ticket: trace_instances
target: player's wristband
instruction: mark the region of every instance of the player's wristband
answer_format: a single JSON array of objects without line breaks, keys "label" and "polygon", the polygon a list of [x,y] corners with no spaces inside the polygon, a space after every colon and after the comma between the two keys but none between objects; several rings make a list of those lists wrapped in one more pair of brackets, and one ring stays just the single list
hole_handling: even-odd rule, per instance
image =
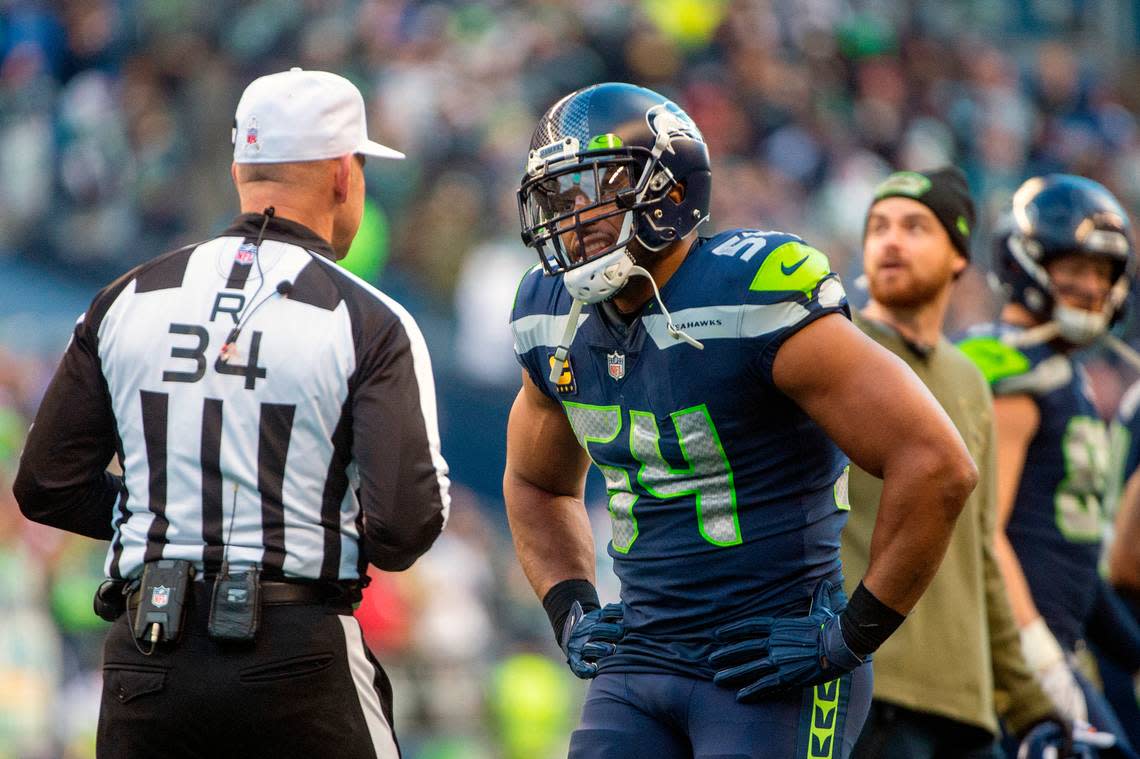
[{"label": "player's wristband", "polygon": [[579,602],[584,612],[589,612],[600,608],[601,606],[596,589],[588,580],[580,579],[568,579],[558,583],[549,590],[543,599],[542,603],[552,625],[557,642],[561,646],[563,642],[561,638],[564,623],[575,601]]},{"label": "player's wristband", "polygon": [[862,659],[873,652],[904,622],[905,616],[885,605],[878,599],[860,582],[841,615],[841,629],[844,640],[850,650]]}]

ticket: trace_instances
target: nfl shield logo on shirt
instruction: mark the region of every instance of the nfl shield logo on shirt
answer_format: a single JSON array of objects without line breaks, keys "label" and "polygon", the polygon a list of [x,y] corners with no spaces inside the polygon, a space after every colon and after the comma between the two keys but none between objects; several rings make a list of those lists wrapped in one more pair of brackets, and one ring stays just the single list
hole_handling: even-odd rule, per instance
[{"label": "nfl shield logo on shirt", "polygon": [[607,354],[608,375],[617,382],[625,376],[625,355],[617,352]]},{"label": "nfl shield logo on shirt", "polygon": [[170,588],[160,585],[152,589],[151,603],[153,607],[160,608],[164,607],[168,604],[170,595]]},{"label": "nfl shield logo on shirt", "polygon": [[235,255],[235,262],[240,265],[250,265],[253,261],[258,249],[254,243],[246,243],[240,245]]}]

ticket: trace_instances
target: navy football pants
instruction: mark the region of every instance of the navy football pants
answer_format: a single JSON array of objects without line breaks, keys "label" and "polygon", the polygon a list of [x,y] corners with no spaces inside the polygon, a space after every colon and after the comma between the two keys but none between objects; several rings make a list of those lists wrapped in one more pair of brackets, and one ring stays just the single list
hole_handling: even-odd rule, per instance
[{"label": "navy football pants", "polygon": [[720,688],[709,681],[668,674],[602,673],[591,682],[579,727],[572,736],[568,759],[844,759],[849,756],[871,705],[872,671],[869,663],[833,682],[754,704],[737,704],[733,691]]}]

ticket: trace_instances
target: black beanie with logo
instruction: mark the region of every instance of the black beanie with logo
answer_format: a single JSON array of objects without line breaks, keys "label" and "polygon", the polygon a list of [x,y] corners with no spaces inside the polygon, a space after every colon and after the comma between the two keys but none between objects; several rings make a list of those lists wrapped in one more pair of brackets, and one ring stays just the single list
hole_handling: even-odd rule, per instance
[{"label": "black beanie with logo", "polygon": [[969,260],[969,238],[975,222],[975,207],[963,172],[953,165],[925,172],[901,171],[893,173],[875,189],[874,202],[891,197],[904,197],[912,199],[928,207],[946,230],[953,245],[960,255]]}]

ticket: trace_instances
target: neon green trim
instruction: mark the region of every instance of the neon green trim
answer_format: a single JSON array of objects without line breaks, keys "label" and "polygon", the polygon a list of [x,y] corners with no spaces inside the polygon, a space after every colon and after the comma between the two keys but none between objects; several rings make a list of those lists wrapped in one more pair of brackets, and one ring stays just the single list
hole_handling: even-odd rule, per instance
[{"label": "neon green trim", "polygon": [[[637,475],[637,482],[652,496],[663,500],[689,496],[694,497],[699,530],[703,538],[713,545],[722,547],[742,544],[733,473],[717,431],[705,403],[669,414],[677,434],[679,448],[688,466],[683,469],[676,469],[662,454],[660,448],[660,433],[654,413],[630,410],[631,425],[630,454],[641,462]],[[702,490],[697,488],[668,492],[656,490],[646,481],[644,476],[649,464],[638,456],[633,446],[634,416],[640,416],[648,419],[654,431],[653,444],[659,461],[664,463],[669,475],[681,479],[689,477],[695,473],[695,464],[686,449],[677,421],[679,417],[692,413],[703,413],[722,461],[727,479],[734,532],[732,540],[720,541],[710,536],[705,528],[702,504]]]},{"label": "neon green trim", "polygon": [[1095,543],[1101,539],[1102,517],[1101,496],[1105,491],[1108,450],[1108,441],[1103,422],[1098,417],[1074,416],[1068,422],[1062,441],[1062,450],[1065,467],[1065,476],[1054,492],[1055,523],[1060,533],[1069,541],[1075,543]]},{"label": "neon green trim", "polygon": [[[735,540],[725,542],[717,541],[706,532],[700,494],[696,494],[696,508],[699,530],[703,537],[710,543],[718,546],[737,545],[742,543],[741,531],[737,508],[737,499],[734,481],[734,476],[730,463],[710,414],[705,403],[700,405],[676,412],[670,415],[674,420],[674,426],[677,427],[676,420],[680,415],[700,412],[704,415],[725,469],[730,495],[730,504],[734,529]],[[691,460],[684,446],[684,440],[678,435],[679,446],[686,459]]]},{"label": "neon green trim", "polygon": [[1132,434],[1128,427],[1116,419],[1109,428],[1109,466],[1107,486],[1103,505],[1105,517],[1113,517],[1118,510],[1125,485],[1131,474],[1124,472],[1132,442]]},{"label": "neon green trim", "polygon": [[[605,444],[614,441],[622,431],[623,423],[623,415],[621,407],[617,405],[603,406],[567,401],[563,401],[563,406],[616,414],[618,423],[612,434],[607,437],[581,435],[580,443],[593,463],[603,475],[607,485],[607,491],[609,495],[608,508],[613,523],[621,519],[615,510],[615,500],[624,495],[630,495],[633,499],[628,503],[629,518],[632,528],[632,534],[629,540],[620,545],[611,538],[611,544],[618,553],[628,553],[639,533],[634,507],[641,497],[633,493],[628,473],[623,468],[599,464],[589,451],[589,443]],[[626,488],[624,491],[612,485],[623,482]],[[567,414],[568,418],[572,419],[571,415]]]},{"label": "neon green trim", "polygon": [[785,292],[798,291],[809,297],[823,279],[829,275],[831,271],[829,262],[825,254],[805,244],[797,242],[787,242],[777,248],[765,257],[750,286],[749,290],[765,292]]},{"label": "neon green trim", "polygon": [[597,135],[591,138],[587,146],[587,150],[595,150],[619,148],[623,146],[623,141],[615,134],[609,133],[607,134]]},{"label": "neon green trim", "polygon": [[985,336],[965,339],[957,346],[980,370],[988,383],[992,384],[1006,378],[1023,374],[1031,368],[1030,360],[1022,352],[994,337]]},{"label": "neon green trim", "polygon": [[539,268],[543,265],[539,263],[531,266],[524,272],[517,285],[515,295],[512,304],[512,312],[517,306],[517,302],[521,287],[528,275],[532,273],[535,269]]},{"label": "neon green trim", "polygon": [[628,519],[632,528],[632,533],[628,540],[619,544],[616,539],[615,531],[611,529],[611,545],[615,552],[627,554],[639,535],[639,530],[634,508],[641,497],[633,493],[628,471],[619,467],[612,467],[595,463],[605,478],[608,486],[611,481],[610,476],[614,476],[614,481],[625,485],[625,491],[618,488],[609,488],[609,498],[607,507],[611,517],[611,524],[626,518],[624,514],[619,514],[615,508],[615,502],[625,496],[631,497],[626,508],[628,512]]},{"label": "neon green trim", "polygon": [[968,236],[970,233],[970,229],[969,225],[967,221],[964,216],[959,216],[956,222],[957,230],[964,236]]},{"label": "neon green trim", "polygon": [[840,476],[833,485],[833,493],[836,506],[838,510],[845,511],[850,511],[851,507],[849,495],[849,487],[850,463],[844,469]]},{"label": "neon green trim", "polygon": [[806,759],[833,759],[837,754],[835,747],[837,738],[836,730],[839,717],[838,710],[842,680],[838,679],[814,686],[811,724],[810,725]]},{"label": "neon green trim", "polygon": [[620,434],[622,427],[623,419],[620,406],[616,405],[603,406],[569,401],[563,401],[563,406],[610,413],[616,412],[618,423],[612,434],[607,437],[598,437],[583,434],[581,438],[585,449],[585,443],[591,442],[602,443],[602,444],[612,442]]}]

